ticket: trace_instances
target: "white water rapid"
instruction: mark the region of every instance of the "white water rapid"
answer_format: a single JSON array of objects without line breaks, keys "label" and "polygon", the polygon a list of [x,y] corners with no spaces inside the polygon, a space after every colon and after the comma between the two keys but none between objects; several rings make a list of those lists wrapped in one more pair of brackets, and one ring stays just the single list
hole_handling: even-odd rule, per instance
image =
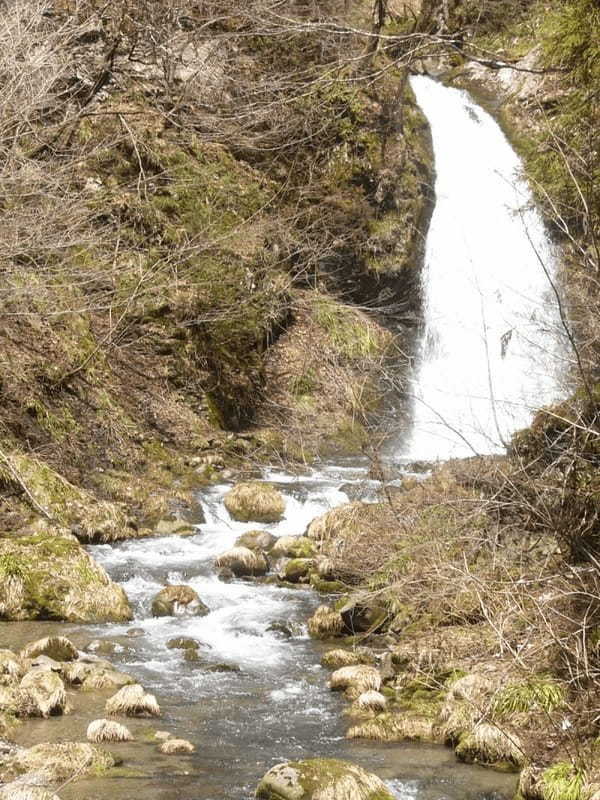
[{"label": "white water rapid", "polygon": [[502,451],[513,432],[527,425],[537,408],[557,399],[559,378],[565,372],[563,345],[556,300],[550,281],[556,281],[555,257],[540,216],[533,204],[530,188],[519,175],[522,164],[495,120],[472,100],[465,91],[448,88],[425,76],[413,76],[410,83],[431,128],[436,169],[435,206],[427,239],[424,274],[424,329],[415,363],[412,385],[413,402],[412,431],[407,448],[400,455],[413,459],[432,460]]},{"label": "white water rapid", "polygon": [[[126,800],[142,791],[149,800],[241,800],[251,797],[260,776],[276,762],[319,756],[338,757],[355,761],[386,778],[398,800],[480,800],[513,796],[513,779],[456,763],[452,753],[441,748],[408,745],[388,747],[344,739],[347,721],[341,716],[342,700],[327,689],[328,672],[319,665],[320,645],[307,638],[305,621],[320,599],[311,589],[286,587],[270,581],[218,580],[213,559],[256,525],[233,522],[222,502],[231,484],[222,482],[199,495],[206,517],[194,536],[139,540],[90,548],[93,554],[126,589],[135,611],[134,624],[72,630],[80,646],[97,651],[90,638],[109,638],[116,649],[114,659],[158,696],[165,716],[160,725],[197,745],[194,756],[155,758],[149,774],[147,761],[139,765],[145,776],[142,783],[112,781],[111,800]],[[527,423],[534,409],[557,395],[561,348],[556,308],[540,258],[551,276],[555,273],[552,252],[526,186],[517,176],[519,161],[497,124],[463,92],[444,87],[425,77],[414,77],[411,84],[432,128],[436,169],[436,205],[428,238],[424,279],[424,333],[413,373],[414,417],[410,442],[395,454],[398,461],[438,459],[498,450],[515,429]],[[374,490],[363,461],[347,464],[339,461],[298,476],[266,470],[264,476],[283,492],[287,505],[284,521],[266,528],[276,535],[303,533],[310,520],[359,493],[370,500]],[[211,610],[205,617],[151,617],[151,599],[167,582],[191,585]],[[182,650],[167,647],[169,639],[184,636],[202,643],[202,661],[189,660]],[[134,766],[144,748],[131,745],[128,764]],[[88,721],[72,716],[83,731]]]}]

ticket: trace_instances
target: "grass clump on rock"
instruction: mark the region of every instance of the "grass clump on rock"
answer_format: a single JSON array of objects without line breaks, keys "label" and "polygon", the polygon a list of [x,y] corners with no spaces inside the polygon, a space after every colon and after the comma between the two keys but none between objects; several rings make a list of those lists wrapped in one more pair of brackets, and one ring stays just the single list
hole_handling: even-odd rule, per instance
[{"label": "grass clump on rock", "polygon": [[158,704],[154,695],[145,692],[142,686],[138,684],[134,684],[123,687],[113,696],[106,701],[105,708],[107,714],[112,715],[141,716],[160,716],[161,712]]},{"label": "grass clump on rock", "polygon": [[257,787],[256,797],[263,800],[355,800],[393,800],[393,796],[380,778],[351,763],[334,759],[311,759],[304,761],[283,763],[275,766],[267,772]]},{"label": "grass clump on rock", "polygon": [[77,649],[70,640],[62,636],[50,636],[27,644],[20,653],[21,659],[34,659],[41,655],[46,656],[60,662],[75,661],[78,657],[78,653]]},{"label": "grass clump on rock", "polygon": [[172,738],[168,738],[160,743],[158,746],[158,751],[163,754],[167,755],[193,753],[195,749],[194,745],[190,742],[184,739]]},{"label": "grass clump on rock", "polygon": [[109,753],[88,743],[66,742],[57,743],[42,743],[25,750],[20,750],[4,762],[5,774],[17,775],[34,772],[44,781],[50,784],[91,775],[101,775],[117,763],[114,757]]},{"label": "grass clump on rock", "polygon": [[55,531],[44,531],[28,536],[0,538],[0,619],[13,620],[40,619],[54,619],[76,622],[123,622],[133,617],[125,591],[110,579],[105,570],[95,562],[72,535],[60,529]]},{"label": "grass clump on rock", "polygon": [[236,577],[249,576],[263,576],[268,570],[268,562],[264,555],[256,552],[245,547],[235,547],[219,556],[215,561],[215,567],[230,569]]},{"label": "grass clump on rock", "polygon": [[152,613],[154,617],[171,616],[204,616],[209,613],[209,609],[201,600],[198,595],[191,587],[183,585],[172,585],[164,588],[154,597],[152,604]]},{"label": "grass clump on rock", "polygon": [[133,741],[133,736],[127,727],[113,720],[100,719],[92,722],[88,726],[86,735],[89,742],[116,742]]},{"label": "grass clump on rock", "polygon": [[244,522],[251,522],[272,523],[280,521],[285,511],[285,501],[282,494],[270,484],[254,481],[237,484],[224,498],[225,507],[233,519]]},{"label": "grass clump on rock", "polygon": [[339,612],[325,605],[318,607],[313,615],[308,621],[308,631],[313,638],[326,639],[341,635],[344,628],[342,617]]}]

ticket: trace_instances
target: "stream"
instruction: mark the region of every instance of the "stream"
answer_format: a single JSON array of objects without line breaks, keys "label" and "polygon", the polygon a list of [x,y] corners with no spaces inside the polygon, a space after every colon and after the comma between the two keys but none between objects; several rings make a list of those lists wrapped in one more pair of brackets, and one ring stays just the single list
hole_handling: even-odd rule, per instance
[{"label": "stream", "polygon": [[[275,763],[321,755],[353,760],[387,780],[398,800],[504,800],[514,794],[515,777],[457,763],[451,750],[442,747],[411,744],[386,745],[345,740],[344,700],[327,689],[328,672],[319,665],[324,646],[308,638],[305,621],[321,600],[311,589],[282,587],[259,581],[219,581],[212,566],[215,557],[232,546],[239,535],[258,526],[231,521],[222,500],[231,485],[223,482],[200,495],[206,519],[194,536],[161,538],[90,547],[91,554],[124,586],[136,613],[133,624],[94,626],[61,625],[59,630],[84,648],[100,637],[115,643],[115,652],[107,657],[158,696],[164,718],[133,730],[163,728],[192,741],[198,750],[191,756],[161,756],[146,745],[134,743],[118,746],[131,772],[91,786],[91,797],[124,800],[143,793],[147,800],[236,800],[251,797],[260,777]],[[515,174],[521,163],[496,122],[463,91],[448,88],[420,75],[410,82],[431,125],[436,165],[436,205],[428,237],[424,281],[424,324],[410,379],[411,426],[392,455],[398,469],[411,460],[428,460],[501,451],[511,433],[529,421],[535,408],[560,395],[559,377],[565,370],[558,316],[548,278],[556,273],[552,251],[527,187]],[[265,528],[276,535],[300,535],[313,518],[355,496],[373,500],[378,487],[367,479],[368,463],[357,460],[320,465],[299,475],[266,469],[263,477],[283,491],[287,504],[284,521]],[[167,581],[191,585],[212,611],[205,617],[152,618],[150,601]],[[70,717],[25,724],[20,735],[31,743],[69,736],[83,740],[87,721],[99,717],[97,701],[92,709],[82,700]],[[205,663],[186,662],[183,650],[167,649],[167,641],[176,636],[193,637],[207,646]],[[57,628],[50,623],[18,623],[13,640],[27,641]],[[77,797],[77,788],[67,786],[60,796]]]}]

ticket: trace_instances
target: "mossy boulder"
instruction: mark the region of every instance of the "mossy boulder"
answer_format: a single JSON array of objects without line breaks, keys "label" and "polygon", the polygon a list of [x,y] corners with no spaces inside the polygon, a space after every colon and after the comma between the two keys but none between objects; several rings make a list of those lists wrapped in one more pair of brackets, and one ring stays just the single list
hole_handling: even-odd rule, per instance
[{"label": "mossy boulder", "polygon": [[267,560],[263,554],[257,553],[245,547],[235,547],[219,556],[214,563],[217,568],[226,568],[231,570],[236,577],[255,576],[263,576],[268,570],[268,564]]},{"label": "mossy boulder", "polygon": [[209,613],[209,609],[202,601],[198,595],[191,587],[183,585],[171,585],[162,589],[154,598],[152,604],[152,613],[154,617],[169,616],[204,616]]},{"label": "mossy boulder", "polygon": [[31,707],[35,709],[41,717],[46,718],[50,716],[59,715],[65,711],[67,706],[67,698],[64,684],[60,677],[54,672],[46,669],[34,668],[25,674],[20,683],[20,691],[30,699]]},{"label": "mossy boulder", "polygon": [[309,579],[310,571],[313,565],[312,559],[306,558],[293,558],[286,562],[279,575],[281,579],[291,583],[307,582]]},{"label": "mossy boulder", "polygon": [[65,637],[61,636],[49,636],[27,644],[20,653],[21,659],[29,659],[33,660],[42,655],[46,656],[59,662],[75,661],[78,657],[78,651],[71,641]]},{"label": "mossy boulder", "polygon": [[235,543],[235,547],[244,547],[254,551],[269,551],[277,541],[277,538],[268,532],[263,530],[254,530],[245,533],[238,538]]},{"label": "mossy boulder", "polygon": [[[105,542],[131,538],[138,535],[137,526],[121,505],[106,501],[100,501],[91,493],[80,487],[75,486],[45,463],[29,455],[16,452],[7,456],[10,466],[0,466],[0,478],[6,481],[9,485],[15,483],[15,474],[19,477],[27,487],[35,504],[34,510],[42,509],[59,524],[70,529],[82,542]],[[16,488],[20,490],[18,483]]]},{"label": "mossy boulder", "polygon": [[272,485],[258,481],[252,481],[237,484],[224,498],[225,507],[233,519],[244,522],[250,522],[273,523],[281,520],[285,511],[285,501],[283,495],[276,489]]},{"label": "mossy boulder", "polygon": [[171,536],[176,536],[185,537],[195,535],[198,531],[194,525],[184,520],[178,519],[162,519],[154,526],[153,534],[158,537]]},{"label": "mossy boulder", "polygon": [[314,556],[316,552],[314,542],[303,536],[282,536],[271,546],[270,554],[272,558],[288,557],[291,558],[310,558]]},{"label": "mossy boulder", "polygon": [[257,786],[256,797],[265,800],[393,800],[393,795],[380,778],[351,763],[334,759],[313,759],[305,761],[281,763],[269,770]]},{"label": "mossy boulder", "polygon": [[62,529],[53,532],[45,531],[32,535],[0,539],[0,620],[50,619],[89,623],[96,622],[120,622],[132,619],[132,613],[125,591],[110,579],[107,574],[80,545],[76,538]]},{"label": "mossy boulder", "polygon": [[7,776],[14,777],[27,773],[35,772],[39,782],[49,785],[91,775],[101,775],[117,763],[114,757],[106,751],[88,743],[66,742],[42,743],[25,750],[19,750],[3,762],[1,774],[4,780]]}]

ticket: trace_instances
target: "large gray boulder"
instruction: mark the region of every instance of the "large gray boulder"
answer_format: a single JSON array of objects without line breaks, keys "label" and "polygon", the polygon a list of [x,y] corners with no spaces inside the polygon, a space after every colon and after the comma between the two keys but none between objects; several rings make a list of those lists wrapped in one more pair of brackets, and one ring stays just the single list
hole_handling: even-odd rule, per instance
[{"label": "large gray boulder", "polygon": [[394,797],[380,778],[351,763],[334,759],[312,759],[303,761],[278,764],[267,772],[257,787],[256,797],[265,800],[394,800]]}]

